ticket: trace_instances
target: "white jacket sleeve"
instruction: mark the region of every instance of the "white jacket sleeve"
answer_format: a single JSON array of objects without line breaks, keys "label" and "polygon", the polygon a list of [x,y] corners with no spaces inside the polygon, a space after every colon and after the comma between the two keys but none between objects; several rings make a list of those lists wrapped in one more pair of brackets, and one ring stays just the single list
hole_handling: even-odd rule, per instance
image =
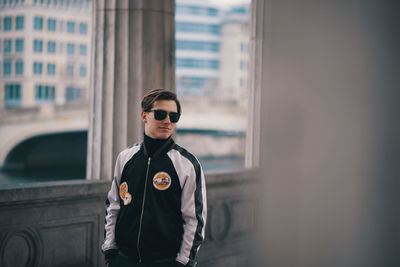
[{"label": "white jacket sleeve", "polygon": [[186,266],[196,266],[195,258],[199,248],[204,239],[207,210],[206,191],[204,174],[200,164],[196,158],[186,151],[180,151],[182,158],[176,155],[170,155],[180,180],[182,190],[181,203],[181,211],[184,222],[183,229],[184,229],[183,238],[179,252],[175,260]]},{"label": "white jacket sleeve", "polygon": [[115,226],[118,215],[120,208],[119,185],[120,187],[121,175],[122,171],[121,167],[120,158],[121,153],[117,158],[114,172],[114,176],[111,187],[110,191],[108,193],[108,197],[106,202],[107,204],[105,228],[105,240],[102,246],[102,252],[110,249],[118,249],[117,245],[115,241]]}]

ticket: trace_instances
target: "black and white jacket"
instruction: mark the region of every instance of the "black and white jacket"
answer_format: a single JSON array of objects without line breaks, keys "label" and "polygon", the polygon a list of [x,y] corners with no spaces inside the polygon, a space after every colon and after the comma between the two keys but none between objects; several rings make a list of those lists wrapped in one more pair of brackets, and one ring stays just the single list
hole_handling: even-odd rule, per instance
[{"label": "black and white jacket", "polygon": [[205,226],[207,212],[206,207],[206,191],[203,171],[197,159],[185,149],[179,146],[171,138],[150,158],[147,154],[144,143],[138,144],[126,149],[119,154],[116,163],[112,185],[108,194],[105,233],[105,241],[101,250],[117,249],[130,258],[139,262],[146,262],[153,263],[167,261],[173,259],[186,266],[194,266],[196,254],[204,238]]}]

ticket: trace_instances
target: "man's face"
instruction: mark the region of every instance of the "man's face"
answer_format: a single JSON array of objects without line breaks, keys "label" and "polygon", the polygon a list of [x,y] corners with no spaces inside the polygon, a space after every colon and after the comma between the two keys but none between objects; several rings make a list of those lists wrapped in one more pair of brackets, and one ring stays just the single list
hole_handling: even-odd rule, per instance
[{"label": "man's face", "polygon": [[[170,137],[173,132],[175,128],[175,123],[171,123],[169,116],[160,121],[161,120],[156,120],[154,116],[154,112],[142,112],[141,115],[142,119],[145,124],[145,134],[150,137],[156,139],[166,139]],[[172,112],[177,112],[177,106],[174,100],[160,100],[154,102],[152,110],[163,110],[169,113]]]}]

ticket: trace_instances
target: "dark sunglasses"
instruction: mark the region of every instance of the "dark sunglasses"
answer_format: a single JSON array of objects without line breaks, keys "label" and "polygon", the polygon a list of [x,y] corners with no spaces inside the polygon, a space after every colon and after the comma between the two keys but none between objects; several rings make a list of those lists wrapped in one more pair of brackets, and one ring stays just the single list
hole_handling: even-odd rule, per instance
[{"label": "dark sunglasses", "polygon": [[164,110],[151,110],[147,112],[154,112],[154,118],[157,120],[161,121],[165,119],[168,114],[169,116],[169,118],[172,123],[174,123],[178,122],[180,117],[180,113],[176,112],[168,112]]}]

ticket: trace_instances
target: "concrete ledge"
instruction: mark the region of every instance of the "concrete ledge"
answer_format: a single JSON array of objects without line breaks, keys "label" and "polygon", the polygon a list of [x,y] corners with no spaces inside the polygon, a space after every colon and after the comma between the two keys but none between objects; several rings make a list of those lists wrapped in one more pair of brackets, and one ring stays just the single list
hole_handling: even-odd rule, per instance
[{"label": "concrete ledge", "polygon": [[[103,257],[100,248],[103,241],[105,208],[106,197],[111,181],[75,181],[19,184],[0,189],[0,266],[39,266],[43,267],[72,266],[104,266]],[[208,201],[208,219],[206,227],[206,239],[200,250],[198,257],[199,266],[243,266],[247,261],[246,250],[255,227],[255,220],[258,201],[254,194],[257,183],[256,171],[244,170],[233,172],[220,172],[206,173],[206,177]]]}]

